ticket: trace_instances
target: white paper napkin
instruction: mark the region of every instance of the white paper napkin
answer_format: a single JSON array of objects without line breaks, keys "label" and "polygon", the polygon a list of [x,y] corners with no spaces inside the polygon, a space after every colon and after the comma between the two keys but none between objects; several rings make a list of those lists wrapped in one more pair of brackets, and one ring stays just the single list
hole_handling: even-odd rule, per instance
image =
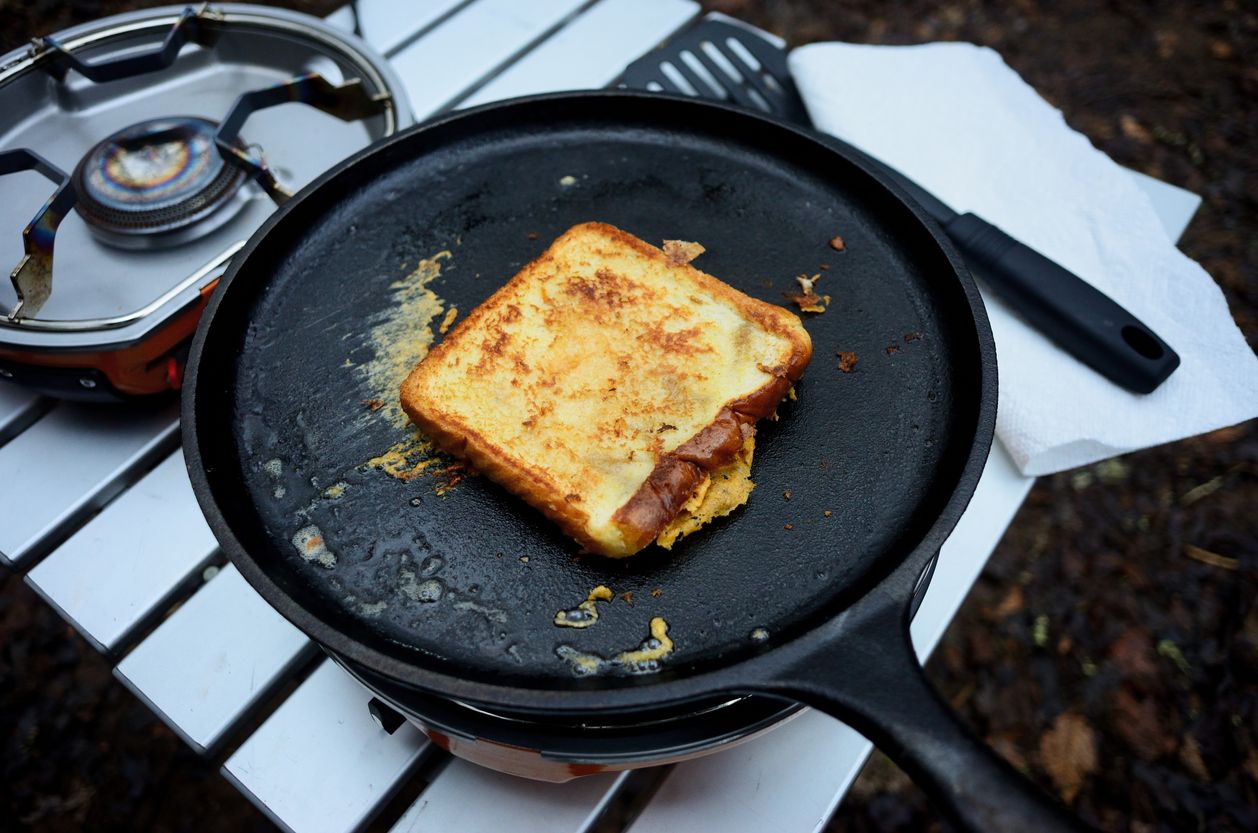
[{"label": "white paper napkin", "polygon": [[790,56],[791,69],[815,125],[890,164],[960,212],[971,211],[1087,280],[1145,322],[1181,355],[1182,365],[1152,394],[1141,396],[1123,390],[1063,352],[988,293],[984,294],[996,339],[1000,377],[997,434],[1025,474],[1045,474],[1233,424],[1258,415],[1258,362],[1230,315],[1224,297],[1209,275],[1169,240],[1148,199],[1124,170],[1066,125],[1065,120],[990,49],[955,42],[902,47],[822,43],[797,48]]}]

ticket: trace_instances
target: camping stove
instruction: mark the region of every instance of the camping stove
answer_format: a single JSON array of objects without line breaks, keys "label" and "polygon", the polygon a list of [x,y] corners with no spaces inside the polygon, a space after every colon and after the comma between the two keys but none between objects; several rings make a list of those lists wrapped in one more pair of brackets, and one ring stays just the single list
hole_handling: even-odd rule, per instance
[{"label": "camping stove", "polygon": [[0,280],[0,376],[63,398],[130,399],[178,389],[188,342],[202,308],[231,257],[281,202],[329,166],[412,122],[401,86],[385,61],[361,41],[312,17],[278,9],[236,4],[219,9],[207,4],[197,7],[164,7],[115,16],[37,40],[0,58],[0,271],[10,271],[10,281]]}]

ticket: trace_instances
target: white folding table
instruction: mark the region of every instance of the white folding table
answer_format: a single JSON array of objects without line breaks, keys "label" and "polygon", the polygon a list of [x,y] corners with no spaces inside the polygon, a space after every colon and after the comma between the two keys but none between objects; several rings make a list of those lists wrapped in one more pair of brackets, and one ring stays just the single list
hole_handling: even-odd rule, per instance
[{"label": "white folding table", "polygon": [[[218,551],[195,502],[180,453],[176,409],[97,408],[49,401],[0,385],[0,561],[17,571],[91,643],[116,662],[115,675],[194,748],[223,759],[222,773],[283,829],[305,833],[350,833],[377,819],[399,833],[430,831],[583,831],[610,818],[633,781],[628,776],[594,776],[563,784],[533,783],[448,759],[409,724],[388,735],[367,714],[368,693],[261,600]],[[630,62],[697,18],[699,6],[687,0],[364,0],[359,9],[364,37],[390,60],[407,89],[418,121],[448,109],[529,93],[607,86]],[[806,712],[777,729],[740,747],[674,766],[629,826],[631,833],[678,831],[813,831],[825,825],[872,748],[861,736],[824,714]],[[913,624],[914,642],[923,658],[936,644],[1031,487],[997,442],[969,508],[943,550],[929,590]],[[1171,237],[1178,238],[1200,202],[1190,193],[1133,173],[1152,199]],[[422,785],[408,810],[388,799]],[[344,8],[329,20],[349,29],[352,17]],[[376,819],[386,802],[398,817]]]}]

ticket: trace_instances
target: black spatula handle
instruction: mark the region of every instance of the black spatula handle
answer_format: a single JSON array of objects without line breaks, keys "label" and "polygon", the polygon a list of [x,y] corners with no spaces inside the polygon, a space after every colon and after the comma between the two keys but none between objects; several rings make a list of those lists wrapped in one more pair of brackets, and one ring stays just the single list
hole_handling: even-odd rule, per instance
[{"label": "black spatula handle", "polygon": [[944,226],[948,235],[957,245],[977,278],[1062,349],[1125,389],[1143,394],[1153,391],[1180,365],[1179,355],[1139,319],[1074,274],[974,214],[960,214]]}]

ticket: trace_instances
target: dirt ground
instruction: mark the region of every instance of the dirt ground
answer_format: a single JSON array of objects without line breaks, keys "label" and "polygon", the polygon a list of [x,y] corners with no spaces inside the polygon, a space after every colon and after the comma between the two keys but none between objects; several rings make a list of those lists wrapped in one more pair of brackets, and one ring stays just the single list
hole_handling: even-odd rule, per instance
[{"label": "dirt ground", "polygon": [[[1252,423],[1040,480],[929,664],[930,677],[975,730],[1030,777],[1065,798],[1083,818],[1107,831],[1258,830],[1258,427]],[[1122,164],[1199,193],[1205,202],[1180,245],[1218,280],[1250,345],[1258,341],[1258,62],[1258,8],[1254,4],[1063,0],[1059,2],[750,2],[722,0],[706,4],[777,32],[795,45],[824,39],[891,44],[963,39],[993,47],[1095,144]],[[114,680],[107,664],[14,576],[5,573],[0,582],[0,829],[207,831],[271,830],[269,823]],[[921,793],[886,758],[875,755],[830,825],[832,831],[917,831],[940,827]],[[0,52],[28,37],[141,3],[0,1]],[[287,4],[325,13],[333,3]]]}]

